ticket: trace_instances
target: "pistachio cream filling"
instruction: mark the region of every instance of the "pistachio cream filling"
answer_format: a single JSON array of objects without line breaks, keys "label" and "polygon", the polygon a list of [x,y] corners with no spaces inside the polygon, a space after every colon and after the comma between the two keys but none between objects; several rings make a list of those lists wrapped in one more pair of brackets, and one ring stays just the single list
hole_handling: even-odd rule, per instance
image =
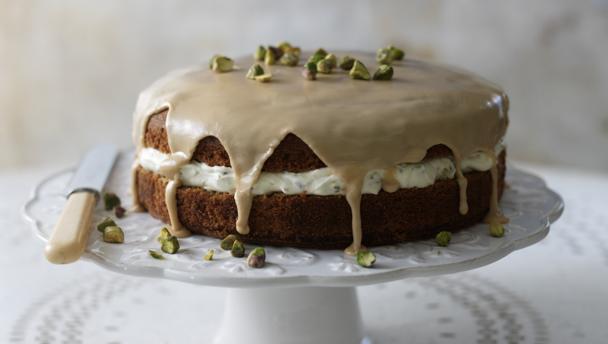
[{"label": "pistachio cream filling", "polygon": [[[345,183],[337,176],[332,173],[331,169],[326,167],[305,172],[296,173],[290,172],[262,172],[252,189],[254,196],[279,192],[290,195],[303,193],[324,196],[345,194]],[[429,186],[439,180],[455,178],[456,169],[453,159],[445,157],[427,160],[419,163],[406,163],[398,164],[394,171],[394,176],[400,188],[421,188]],[[236,188],[234,173],[230,167],[218,166],[210,166],[206,164],[194,161],[180,167],[179,176],[183,186],[190,186],[201,187],[209,191],[229,193],[234,193]],[[173,163],[169,155],[152,148],[145,148],[140,151],[138,159],[139,164],[146,170],[157,173],[165,166]],[[492,157],[483,152],[476,152],[462,160],[462,172],[477,171],[488,171],[492,166]],[[378,194],[382,188],[382,183],[386,170],[371,170],[365,177],[361,193],[372,194]],[[505,147],[499,143],[495,148],[496,155],[500,154]]]}]

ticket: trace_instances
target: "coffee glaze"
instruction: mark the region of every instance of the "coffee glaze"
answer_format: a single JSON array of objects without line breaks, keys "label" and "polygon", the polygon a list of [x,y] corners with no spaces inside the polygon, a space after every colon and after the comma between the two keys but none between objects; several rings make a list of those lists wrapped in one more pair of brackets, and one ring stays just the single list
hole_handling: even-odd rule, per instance
[{"label": "coffee glaze", "polygon": [[[227,73],[214,73],[204,65],[173,72],[162,78],[141,93],[135,110],[133,138],[139,152],[143,146],[143,138],[149,116],[168,109],[166,124],[171,160],[159,173],[169,179],[166,195],[166,202],[171,220],[171,232],[182,237],[189,233],[180,225],[177,215],[175,190],[179,185],[179,168],[189,161],[199,141],[207,136],[216,136],[227,152],[235,175],[236,191],[234,195],[238,213],[236,228],[239,234],[249,233],[248,218],[253,198],[251,190],[261,172],[266,160],[287,134],[292,133],[302,139],[331,170],[344,181],[346,198],[351,209],[353,242],[346,252],[353,254],[361,248],[362,236],[360,210],[362,182],[368,171],[375,169],[393,170],[398,163],[413,163],[421,161],[430,147],[442,143],[451,149],[454,156],[460,193],[460,213],[467,213],[466,182],[460,167],[461,158],[482,150],[492,156],[495,170],[496,159],[494,148],[504,135],[508,124],[508,98],[498,86],[464,71],[426,62],[408,59],[394,63],[394,78],[390,81],[369,81],[351,80],[345,72],[338,70],[328,75],[319,75],[317,81],[308,81],[301,76],[301,67],[264,66],[273,76],[271,83],[260,83],[245,79],[246,69],[254,62],[250,57],[235,60],[240,69]],[[492,172],[493,192],[488,222],[501,218],[497,205],[497,174]],[[336,52],[338,56],[349,55],[359,59],[373,72],[377,65],[371,53]],[[393,180],[382,181],[386,192],[396,191]]]}]

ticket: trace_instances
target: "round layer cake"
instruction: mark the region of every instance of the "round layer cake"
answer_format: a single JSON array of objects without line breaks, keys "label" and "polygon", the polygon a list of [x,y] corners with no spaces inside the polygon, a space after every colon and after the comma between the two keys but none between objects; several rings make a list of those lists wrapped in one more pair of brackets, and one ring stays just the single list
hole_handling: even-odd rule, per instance
[{"label": "round layer cake", "polygon": [[[508,99],[499,87],[468,72],[426,62],[408,59],[393,62],[394,78],[388,81],[352,80],[344,70],[320,75],[315,82],[302,78],[301,67],[264,66],[274,76],[268,84],[245,79],[246,68],[255,62],[247,57],[235,61],[241,68],[225,73],[214,73],[205,65],[174,72],[156,82],[140,95],[134,118],[134,139],[138,149],[133,170],[133,193],[136,204],[170,225],[173,234],[183,236],[193,233],[222,238],[229,234],[239,234],[244,241],[260,244],[328,249],[350,248],[356,252],[362,245],[375,246],[429,238],[444,230],[455,231],[484,220],[488,222],[501,221],[497,203],[504,185],[505,149],[501,142],[508,124]],[[343,52],[359,60],[371,69],[377,67],[372,54]]]}]

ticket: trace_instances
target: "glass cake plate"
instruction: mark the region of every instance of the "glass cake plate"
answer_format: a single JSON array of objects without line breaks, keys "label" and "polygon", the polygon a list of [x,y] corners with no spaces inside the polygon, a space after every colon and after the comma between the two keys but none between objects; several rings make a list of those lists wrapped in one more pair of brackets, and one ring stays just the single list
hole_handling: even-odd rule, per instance
[{"label": "glass cake plate", "polygon": [[[438,275],[469,270],[495,262],[512,252],[538,242],[548,234],[550,224],[560,217],[564,205],[560,196],[548,188],[542,179],[509,166],[506,177],[507,186],[500,204],[503,212],[510,220],[503,238],[490,237],[486,224],[479,224],[454,234],[449,247],[439,247],[431,240],[372,248],[378,259],[374,267],[369,269],[358,266],[353,258],[338,250],[314,250],[283,247],[266,247],[267,265],[262,269],[249,269],[244,258],[234,258],[220,249],[218,239],[201,236],[180,239],[180,252],[174,255],[164,254],[164,261],[151,258],[147,250],[160,248],[155,238],[163,224],[145,213],[131,213],[117,222],[125,231],[125,243],[121,245],[104,243],[98,231],[92,229],[87,249],[82,258],[119,273],[155,278],[163,278],[201,285],[231,288],[227,297],[223,324],[218,330],[215,343],[229,344],[242,343],[244,332],[250,344],[294,343],[371,343],[372,339],[364,337],[355,286],[386,282],[404,278]],[[38,184],[24,207],[24,216],[42,240],[47,240],[65,202],[64,192],[74,170],[68,169],[47,177]],[[106,186],[106,190],[116,192],[127,206],[132,202],[128,194],[132,153],[128,152],[121,155]],[[94,223],[111,214],[98,205],[93,218]],[[216,249],[214,260],[208,263],[201,258],[210,247]],[[234,324],[239,324],[236,332]]]}]

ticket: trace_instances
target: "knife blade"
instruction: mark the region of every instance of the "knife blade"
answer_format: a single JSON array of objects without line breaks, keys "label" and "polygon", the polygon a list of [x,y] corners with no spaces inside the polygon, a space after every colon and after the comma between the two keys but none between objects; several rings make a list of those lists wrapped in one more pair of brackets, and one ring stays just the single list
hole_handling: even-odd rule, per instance
[{"label": "knife blade", "polygon": [[45,254],[48,261],[57,264],[66,264],[78,260],[84,251],[90,232],[92,215],[96,204],[100,197],[101,192],[112,170],[118,154],[118,149],[114,145],[105,144],[96,146],[86,153],[66,189],[67,201],[64,208],[45,248]]}]

